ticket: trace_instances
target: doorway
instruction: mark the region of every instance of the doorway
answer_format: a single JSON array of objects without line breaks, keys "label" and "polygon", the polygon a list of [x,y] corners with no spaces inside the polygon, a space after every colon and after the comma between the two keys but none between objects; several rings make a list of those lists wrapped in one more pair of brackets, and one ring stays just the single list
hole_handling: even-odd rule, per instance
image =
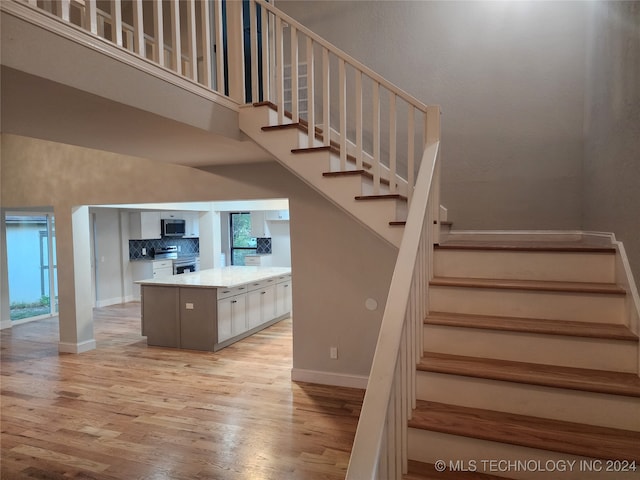
[{"label": "doorway", "polygon": [[55,222],[54,214],[43,212],[15,212],[5,214],[8,281],[9,291],[10,317],[12,324],[16,324],[53,316],[58,314],[58,297]]}]

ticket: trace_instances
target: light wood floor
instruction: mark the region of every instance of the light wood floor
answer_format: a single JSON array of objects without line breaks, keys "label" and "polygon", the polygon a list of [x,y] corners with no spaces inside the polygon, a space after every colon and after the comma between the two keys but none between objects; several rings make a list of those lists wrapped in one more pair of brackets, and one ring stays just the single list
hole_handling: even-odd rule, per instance
[{"label": "light wood floor", "polygon": [[95,336],[99,348],[79,355],[57,353],[58,332],[57,319],[34,322],[2,331],[1,358],[1,459],[0,478],[4,480],[28,478],[49,479],[146,479],[150,480],[233,479],[340,479],[344,478],[364,391],[291,382],[292,352],[291,320],[286,320],[217,353],[185,351],[147,346],[140,334],[139,302],[95,310]]}]

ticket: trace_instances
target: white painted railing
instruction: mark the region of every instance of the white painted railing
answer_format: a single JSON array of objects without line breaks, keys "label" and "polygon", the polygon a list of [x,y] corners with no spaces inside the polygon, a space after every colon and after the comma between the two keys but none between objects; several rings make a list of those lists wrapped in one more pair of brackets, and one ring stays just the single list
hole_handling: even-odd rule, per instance
[{"label": "white painted railing", "polygon": [[347,473],[346,480],[387,480],[400,479],[407,469],[408,421],[415,406],[416,390],[416,365],[420,360],[423,350],[423,321],[427,313],[429,296],[428,285],[433,273],[433,245],[438,242],[439,232],[438,216],[440,201],[439,184],[439,140],[426,146],[416,184],[414,200],[411,205],[388,296]]},{"label": "white painted railing", "polygon": [[[327,147],[332,141],[340,147],[340,170],[366,169],[363,165],[370,162],[373,176],[373,194],[382,193],[380,180],[384,169],[387,179],[403,178],[410,186],[414,185],[418,162],[416,156],[421,155],[427,136],[427,116],[429,107],[391,83],[367,67],[263,0],[256,0],[251,9],[250,32],[252,64],[256,64],[259,57],[268,61],[262,61],[262,74],[252,71],[251,84],[252,98],[270,101],[278,106],[278,123],[303,122],[307,129],[308,147],[317,146],[319,141]],[[261,15],[261,41],[258,42],[258,23],[256,19],[256,7],[267,13]],[[398,182],[392,181],[385,193],[398,193]],[[348,156],[353,151],[354,163],[348,165]],[[322,129],[321,141],[316,134],[316,126]],[[408,196],[413,195],[413,188],[408,188]],[[285,117],[285,110],[291,112],[290,118]]]},{"label": "white painted railing", "polygon": [[[154,0],[113,0],[99,3],[110,11],[99,9],[96,0],[14,0],[16,5],[28,5],[50,17],[72,24],[174,74],[234,100],[236,104],[267,101],[277,106],[279,123],[299,123],[307,128],[307,147],[339,145],[341,170],[369,170],[373,177],[374,193],[397,193],[399,184],[404,182],[410,205],[408,219],[391,285],[347,476],[351,480],[399,478],[407,463],[407,421],[415,404],[415,367],[422,353],[422,323],[428,307],[428,283],[432,274],[433,244],[438,241],[440,108],[425,105],[263,0],[238,1]],[[381,187],[383,175],[390,182],[385,192]]]},{"label": "white painted railing", "polygon": [[[410,202],[420,157],[427,137],[429,107],[392,84],[378,74],[314,33],[264,0],[252,0],[248,2],[213,0],[171,0],[167,2],[156,0],[113,0],[99,3],[95,0],[21,0],[156,64],[218,93],[230,97],[238,103],[269,101],[278,107],[278,123],[301,122],[308,130],[307,147],[339,145],[340,159],[339,170],[368,170],[373,177],[373,194],[406,193]],[[381,179],[389,185],[381,189]]]}]

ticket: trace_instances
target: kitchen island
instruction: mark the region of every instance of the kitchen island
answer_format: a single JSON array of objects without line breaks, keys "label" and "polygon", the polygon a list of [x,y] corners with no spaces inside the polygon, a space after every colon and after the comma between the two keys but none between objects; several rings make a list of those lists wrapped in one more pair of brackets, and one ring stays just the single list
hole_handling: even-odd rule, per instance
[{"label": "kitchen island", "polygon": [[291,311],[291,269],[286,267],[233,266],[177,275],[165,276],[135,282],[141,285],[142,335],[147,337],[148,345],[208,351],[216,351],[271,325],[289,316]]}]

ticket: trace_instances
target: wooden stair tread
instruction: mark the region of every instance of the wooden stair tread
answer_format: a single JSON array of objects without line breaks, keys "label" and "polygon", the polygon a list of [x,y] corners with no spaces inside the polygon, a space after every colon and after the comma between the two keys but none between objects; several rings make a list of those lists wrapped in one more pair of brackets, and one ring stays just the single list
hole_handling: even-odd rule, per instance
[{"label": "wooden stair tread", "polygon": [[458,240],[444,242],[435,248],[442,250],[478,250],[501,251],[540,252],[561,252],[568,253],[572,252],[585,253],[598,253],[615,254],[617,250],[612,246],[592,245],[583,243],[573,242],[552,242],[548,241],[528,242],[522,241],[500,242],[466,241]]},{"label": "wooden stair tread", "polygon": [[640,397],[640,377],[634,373],[629,373],[539,364],[437,353],[425,352],[421,361],[416,368],[421,371],[458,375],[470,377],[513,382],[550,387],[636,397]]},{"label": "wooden stair tread", "polygon": [[[334,143],[333,141],[331,145],[326,145],[310,147],[302,147],[293,149],[290,151],[294,154],[300,154],[311,153],[321,151],[328,151],[340,156],[340,147]],[[356,165],[357,161],[356,157],[350,154],[347,154],[347,162]],[[372,165],[368,161],[363,160],[363,166],[367,169],[371,169]]]},{"label": "wooden stair tread", "polygon": [[594,426],[530,416],[479,409],[418,400],[408,427],[517,445],[551,451],[594,458],[617,460],[640,461],[640,432]]},{"label": "wooden stair tread", "polygon": [[504,477],[499,477],[492,475],[479,472],[464,471],[453,471],[449,470],[449,463],[446,464],[447,468],[443,471],[436,470],[435,465],[430,463],[425,463],[414,460],[408,460],[408,473],[403,476],[403,480],[486,480],[509,480]]},{"label": "wooden stair tread", "polygon": [[357,200],[362,200],[366,201],[371,200],[376,200],[395,199],[401,201],[407,201],[407,197],[399,194],[381,194],[379,195],[362,195],[354,197]]},{"label": "wooden stair tread", "polygon": [[479,288],[508,289],[524,290],[587,293],[626,295],[625,290],[616,284],[607,283],[585,282],[546,281],[530,280],[495,279],[473,278],[440,277],[435,277],[431,280],[430,285],[437,286],[445,286]]},{"label": "wooden stair tread", "polygon": [[638,341],[638,337],[625,325],[561,320],[555,320],[532,318],[505,317],[481,315],[440,312],[431,312],[425,320],[425,324],[506,331],[593,338],[634,341]]},{"label": "wooden stair tread", "polygon": [[[324,172],[322,176],[329,177],[334,177],[345,176],[358,175],[363,176],[370,179],[373,179],[374,175],[367,171],[362,169],[353,170],[330,172]],[[380,184],[390,186],[389,180],[380,177]]]}]

